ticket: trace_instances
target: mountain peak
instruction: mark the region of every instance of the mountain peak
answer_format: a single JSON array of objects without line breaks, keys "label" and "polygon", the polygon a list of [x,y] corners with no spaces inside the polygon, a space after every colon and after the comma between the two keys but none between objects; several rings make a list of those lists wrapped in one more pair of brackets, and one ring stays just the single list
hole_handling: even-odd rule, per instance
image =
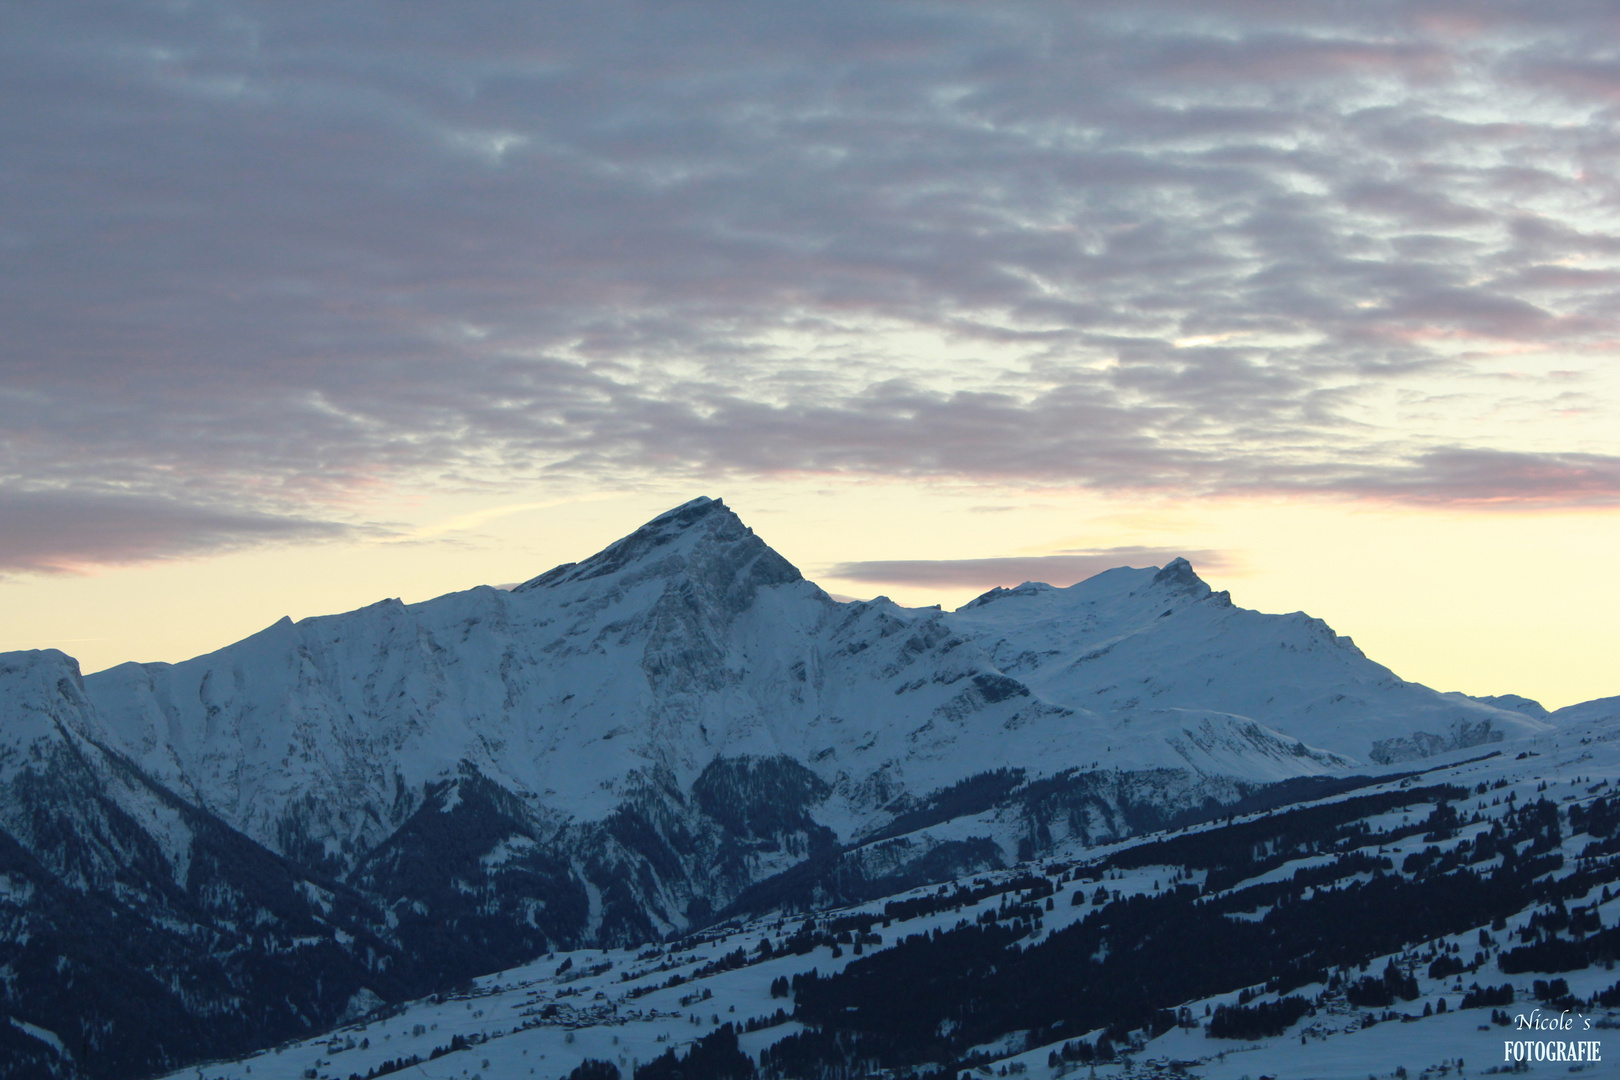
[{"label": "mountain peak", "polygon": [[689,562],[702,549],[727,549],[727,560],[741,556],[759,565],[757,585],[802,580],[800,572],[760,540],[720,499],[698,497],[663,513],[584,561],[561,565],[511,590],[518,593],[568,582],[578,582],[613,575],[652,558],[679,554]]},{"label": "mountain peak", "polygon": [[1206,595],[1210,592],[1210,588],[1194,571],[1189,561],[1182,557],[1177,557],[1169,562],[1154,575],[1153,586],[1162,585],[1178,593]]},{"label": "mountain peak", "polygon": [[728,510],[722,499],[698,496],[654,518],[648,525],[653,525],[667,521],[691,522],[714,510]]}]

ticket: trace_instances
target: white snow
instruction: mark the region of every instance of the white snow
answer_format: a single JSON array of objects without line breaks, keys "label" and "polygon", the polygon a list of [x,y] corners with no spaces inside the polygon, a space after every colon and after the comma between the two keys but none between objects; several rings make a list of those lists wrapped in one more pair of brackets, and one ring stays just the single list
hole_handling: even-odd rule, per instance
[{"label": "white snow", "polygon": [[1250,612],[1213,593],[1180,561],[1160,571],[1119,568],[1063,590],[1037,584],[994,593],[956,612],[901,608],[885,600],[839,604],[794,571],[719,503],[695,499],[584,562],[506,592],[484,587],[409,606],[390,599],[347,614],[282,622],[218,652],[175,665],[124,665],[85,679],[97,734],[155,776],[269,847],[301,834],[350,862],[386,837],[417,804],[423,786],[469,763],[534,805],[583,822],[603,819],[641,779],[667,770],[685,787],[717,756],[788,756],[807,765],[834,787],[820,817],[846,840],[883,824],[882,807],[904,792],[921,796],[992,767],[1023,767],[1031,778],[1093,763],[1259,781],[1370,768],[1459,745],[1551,731],[1555,721],[1401,681],[1315,619]]},{"label": "white snow", "polygon": [[[202,1068],[204,1078],[238,1076],[251,1063],[255,1080],[317,1076],[340,1078],[408,1053],[425,1054],[459,1034],[476,1042],[471,1049],[396,1074],[404,1078],[560,1076],[589,1056],[613,1061],[626,1073],[672,1046],[679,1052],[718,1025],[792,1010],[792,1001],[769,996],[771,980],[816,968],[824,975],[856,960],[849,948],[836,960],[825,946],[801,957],[784,956],[730,971],[693,979],[696,968],[740,947],[753,957],[763,937],[780,942],[803,918],[767,916],[738,929],[720,929],[689,948],[563,952],[517,969],[480,978],[468,996],[413,1003],[396,1016],[360,1023],[239,1062]],[[1455,1075],[1461,1057],[1465,1076],[1479,1075],[1502,1061],[1504,1041],[1548,1035],[1491,1025],[1488,1008],[1461,1010],[1457,982],[1513,983],[1519,995],[1509,1014],[1531,1014],[1530,983],[1542,974],[1504,975],[1491,965],[1472,976],[1428,979],[1424,957],[1436,947],[1460,946],[1466,958],[1477,948],[1478,927],[1431,942],[1412,942],[1400,953],[1368,962],[1374,973],[1394,958],[1417,974],[1421,996],[1414,1002],[1396,1001],[1395,1018],[1364,1027],[1368,1014],[1337,999],[1277,1037],[1248,1042],[1207,1038],[1201,1027],[1174,1030],[1094,1072],[1111,1080],[1176,1075],[1226,1080],[1272,1076],[1294,1080],[1384,1080],[1403,1067],[1408,1077]],[[1506,812],[1505,796],[1591,799],[1596,778],[1620,777],[1620,746],[1612,723],[1572,726],[1527,744],[1538,754],[1521,760],[1509,755],[1442,767],[1424,778],[1424,783],[1488,784],[1487,817]],[[1047,1065],[1056,1044],[1028,1047],[1013,1033],[997,1041],[993,1069],[1036,1080],[1091,1076],[1090,1066]],[[995,895],[975,906],[881,927],[884,949],[910,934],[949,928],[1003,901]],[[1089,898],[1099,883],[1081,880],[1058,885],[1043,937],[1089,914],[1092,904],[1071,905],[1069,895],[1077,889]],[[1177,867],[1149,866],[1112,876],[1100,884],[1125,896],[1169,886]],[[1604,1038],[1620,1024],[1620,1012],[1600,1009],[1575,1021],[1593,1024],[1584,1037],[1601,1041],[1604,1058],[1620,1062],[1620,1040]],[[1591,996],[1620,977],[1600,966],[1561,975],[1577,996]],[[744,1035],[741,1044],[752,1055],[798,1028],[793,1022]],[[1281,879],[1324,860],[1315,856],[1293,861],[1244,884]],[[1214,997],[1182,1003],[1201,1021],[1207,1006],[1235,1003],[1239,986]],[[1419,819],[1432,807],[1417,804],[1379,817],[1384,825]],[[963,878],[1003,883],[1034,866]],[[1601,908],[1605,926],[1620,920],[1620,896]],[[680,985],[639,993],[678,974],[686,978]],[[1615,1075],[1608,1063],[1582,1069],[1586,1075]],[[1327,989],[1318,984],[1291,991],[1309,997]],[[1534,1070],[1566,1074],[1569,1066],[1541,1064]],[[1509,930],[1492,934],[1503,944],[1519,920],[1509,920]],[[1449,1011],[1424,1017],[1443,997]],[[852,909],[881,913],[882,900]],[[607,961],[613,965],[598,975],[580,975]],[[1572,898],[1571,907],[1600,897]],[[566,959],[573,970],[555,974]]]}]

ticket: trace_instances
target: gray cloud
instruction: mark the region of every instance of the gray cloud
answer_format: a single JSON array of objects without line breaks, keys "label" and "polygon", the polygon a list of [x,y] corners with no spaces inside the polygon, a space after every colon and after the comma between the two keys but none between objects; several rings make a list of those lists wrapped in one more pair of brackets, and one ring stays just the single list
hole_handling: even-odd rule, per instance
[{"label": "gray cloud", "polygon": [[[1495,429],[1462,446],[1455,435],[1370,426],[1363,405],[1406,379],[1468,380],[1477,363],[1442,343],[1553,344],[1596,366],[1618,340],[1615,27],[1607,4],[1437,3],[1330,6],[1273,0],[1131,4],[581,3],[378,9],[207,0],[189,5],[15,4],[0,15],[0,146],[0,321],[0,481],[29,489],[116,490],[159,506],[245,506],[297,531],[378,485],[833,471],[1212,492],[1321,490],[1359,497],[1472,505],[1609,503],[1620,491],[1612,447],[1583,445],[1528,454]],[[18,541],[16,560],[81,558],[65,531]],[[209,528],[197,520],[195,548],[274,532]],[[1584,386],[1559,386],[1560,407],[1611,408]],[[1505,395],[1479,382],[1466,418]],[[943,341],[957,359],[931,359],[918,341]]]},{"label": "gray cloud", "polygon": [[1334,484],[1349,492],[1401,499],[1405,501],[1448,505],[1513,506],[1532,508],[1536,506],[1620,505],[1620,457],[1575,453],[1539,454],[1452,447],[1428,452],[1396,468],[1345,477]]},{"label": "gray cloud", "polygon": [[130,563],[259,544],[271,541],[326,539],[343,535],[347,530],[334,523],[192,505],[165,498],[103,493],[0,490],[0,572],[72,572],[90,565]]},{"label": "gray cloud", "polygon": [[1201,567],[1219,569],[1229,564],[1227,558],[1217,551],[1185,551],[1136,547],[1120,547],[1040,556],[942,560],[877,560],[838,563],[828,568],[822,576],[837,580],[892,585],[989,588],[1014,586],[1031,580],[1066,587],[1114,567],[1125,566],[1159,566],[1181,556]]}]

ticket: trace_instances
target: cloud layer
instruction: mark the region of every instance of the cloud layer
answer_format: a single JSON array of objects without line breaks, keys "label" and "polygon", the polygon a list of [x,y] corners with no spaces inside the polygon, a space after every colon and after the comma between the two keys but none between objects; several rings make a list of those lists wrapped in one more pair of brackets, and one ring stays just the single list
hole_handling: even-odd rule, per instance
[{"label": "cloud layer", "polygon": [[[1616,32],[1610,5],[1578,2],[990,4],[563,3],[335,8],[293,1],[18,5],[0,14],[0,144],[0,321],[0,493],[76,507],[0,536],[12,568],[190,551],[347,519],[353,499],[379,488],[525,480],[844,473],[1235,494],[1307,491],[1439,505],[1614,505],[1620,498],[1613,369],[1620,303]],[[115,529],[139,506],[165,508],[175,529]],[[100,505],[95,545],[73,539]]]},{"label": "cloud layer", "polygon": [[967,587],[987,589],[998,586],[1011,587],[1031,580],[1065,587],[1117,566],[1160,566],[1181,555],[1204,569],[1218,569],[1228,564],[1220,553],[1209,551],[1185,551],[1136,547],[1121,547],[1090,551],[1022,557],[928,560],[874,560],[834,564],[821,576],[838,580],[897,585],[952,588]]},{"label": "cloud layer", "polygon": [[131,496],[113,493],[0,491],[0,576],[8,572],[72,572],[89,566],[134,562],[178,555],[216,551],[272,541],[330,539],[345,532],[340,526],[291,516],[236,512],[157,497]]}]

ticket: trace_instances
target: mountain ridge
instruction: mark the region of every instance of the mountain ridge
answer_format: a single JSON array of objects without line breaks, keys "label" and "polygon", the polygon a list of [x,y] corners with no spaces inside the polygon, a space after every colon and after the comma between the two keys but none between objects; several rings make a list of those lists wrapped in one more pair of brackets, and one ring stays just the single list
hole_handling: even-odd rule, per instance
[{"label": "mountain ridge", "polygon": [[[170,895],[185,941],[234,941],[192,892],[223,888],[234,906],[261,902],[253,876],[287,882],[265,941],[313,925],[308,964],[334,991],[285,1023],[318,1030],[366,994],[379,1000],[526,961],[556,948],[646,942],[684,933],[758,897],[809,908],[1012,864],[1058,846],[1107,842],[1241,802],[1272,785],[1439,760],[1556,729],[1558,714],[1438,692],[1397,678],[1320,620],[1247,611],[1201,580],[1185,558],[1151,569],[1116,568],[1064,589],[1038,583],[991,590],[954,611],[830,598],[717,500],[702,497],[676,507],[584,560],[555,567],[506,592],[485,585],[413,604],[387,599],[351,612],[278,622],[232,645],[177,664],[126,664],[84,677],[65,653],[1,654],[0,825],[25,862],[47,854],[25,822],[80,804],[126,808],[73,824],[93,847],[148,851],[136,895]],[[171,943],[167,970],[228,968],[247,999],[287,978],[283,968]],[[59,887],[126,920],[108,880],[30,862],[16,878],[36,895]],[[190,883],[200,853],[224,844],[236,861]],[[65,753],[104,764],[69,775],[49,764]],[[57,984],[40,971],[35,997]],[[188,1016],[183,994],[163,1005]]]},{"label": "mountain ridge", "polygon": [[[1184,558],[1150,571],[1111,570],[1064,590],[1035,583],[987,592],[954,612],[834,601],[761,540],[720,500],[701,497],[671,509],[582,562],[555,567],[504,594],[484,586],[411,605],[388,599],[350,613],[277,623],[235,644],[180,664],[119,665],[84,681],[106,740],[150,773],[268,845],[332,869],[352,864],[410,816],[428,782],[452,775],[467,761],[532,803],[556,802],[573,817],[602,819],[618,804],[616,790],[667,768],[683,788],[717,755],[801,759],[864,814],[899,791],[963,778],[926,766],[961,742],[963,717],[997,711],[1003,737],[1035,722],[1117,755],[1108,726],[1148,764],[1198,765],[1187,748],[1260,740],[1255,769],[1285,743],[1312,747],[1299,761],[1389,764],[1531,731],[1541,716],[1475,699],[1454,700],[1396,678],[1319,620],[1247,612],[1203,582]],[[885,708],[889,719],[913,717],[905,740],[877,760],[870,752],[890,731],[838,739],[854,698],[876,692],[875,682],[899,699],[935,688],[927,709]],[[1336,690],[1305,701],[1301,665],[1272,661],[1266,671],[1288,685],[1255,690],[1257,645],[1233,662],[1221,652],[1240,630],[1286,652],[1312,653],[1304,668],[1338,664]],[[1227,661],[1218,677],[1249,686],[1196,694],[1162,673],[1212,662]],[[1400,697],[1407,708],[1359,746],[1353,736],[1368,725],[1369,694]],[[851,671],[850,657],[903,633],[904,646],[875,670]],[[941,664],[923,680],[893,678],[930,650]],[[568,785],[547,769],[512,764],[567,755]],[[1178,637],[1164,632],[1178,614],[1198,624]],[[1177,659],[1192,632],[1201,635],[1190,665]],[[1140,733],[1164,728],[1169,754]],[[1351,676],[1360,695],[1352,702],[1339,685]],[[820,767],[831,758],[862,773]],[[1278,693],[1304,706],[1274,708]],[[1243,775],[1243,754],[1222,766]],[[617,667],[591,671],[610,652]],[[829,663],[845,678],[827,684]],[[966,694],[937,692],[962,682]]]}]

